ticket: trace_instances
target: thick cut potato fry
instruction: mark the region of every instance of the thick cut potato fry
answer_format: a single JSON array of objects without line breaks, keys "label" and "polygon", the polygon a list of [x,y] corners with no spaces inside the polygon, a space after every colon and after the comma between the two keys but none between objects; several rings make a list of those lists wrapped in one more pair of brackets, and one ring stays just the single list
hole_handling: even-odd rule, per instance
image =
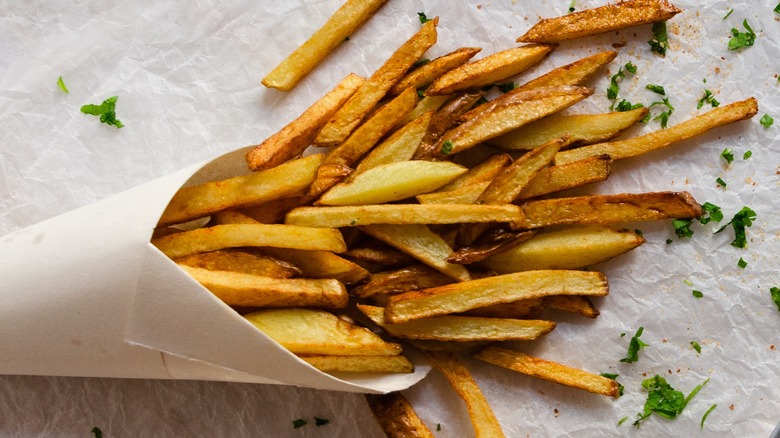
[{"label": "thick cut potato fry", "polygon": [[627,111],[617,111],[601,114],[553,115],[526,125],[499,137],[491,139],[489,143],[504,149],[515,150],[528,150],[536,148],[549,141],[569,134],[569,146],[580,145],[587,145],[606,141],[617,136],[644,118],[650,109],[642,107]]},{"label": "thick cut potato fry", "polygon": [[523,204],[523,210],[526,216],[524,228],[535,228],[564,224],[609,224],[677,218],[682,219],[692,219],[702,217],[702,208],[688,192],[653,192],[649,193],[586,196],[533,201]]},{"label": "thick cut potato fry", "polygon": [[255,275],[274,278],[288,278],[301,275],[302,271],[292,264],[265,255],[239,250],[222,250],[205,253],[195,254],[174,260],[179,264],[210,270],[238,272]]},{"label": "thick cut potato fry", "polygon": [[579,269],[603,262],[633,249],[644,243],[645,239],[632,231],[616,231],[604,226],[589,226],[538,233],[531,239],[501,253],[493,255],[482,261],[481,265],[502,274],[522,271],[550,269]]},{"label": "thick cut potato fry", "polygon": [[402,353],[400,344],[386,342],[367,328],[359,326],[347,319],[322,310],[298,308],[266,309],[243,316],[253,325],[293,353],[299,355],[341,355],[358,356],[377,355],[394,356]]},{"label": "thick cut potato fry", "polygon": [[375,72],[370,77],[342,107],[318,134],[314,141],[317,146],[333,146],[344,141],[363,119],[397,81],[401,79],[406,72],[437,40],[436,26],[439,18],[424,23],[418,32],[408,40]]},{"label": "thick cut potato fry", "polygon": [[595,318],[599,316],[600,312],[596,309],[592,303],[587,297],[575,296],[553,296],[545,297],[544,302],[544,306],[549,308],[563,311],[571,313],[576,313],[589,318]]},{"label": "thick cut potato fry", "polygon": [[430,204],[426,205],[414,204],[387,204],[381,205],[346,206],[336,207],[302,207],[292,210],[286,217],[286,224],[317,227],[335,228],[376,224],[445,224],[489,222],[517,222],[522,220],[522,211],[519,206],[509,205]]},{"label": "thick cut potato fry", "polygon": [[611,172],[612,161],[608,155],[601,155],[561,165],[544,168],[538,172],[516,198],[518,200],[528,199],[539,196],[592,183],[606,180]]},{"label": "thick cut potato fry", "polygon": [[455,280],[425,265],[415,265],[392,271],[386,271],[372,274],[370,280],[366,283],[352,289],[349,294],[363,298],[394,295],[408,291],[450,284]]},{"label": "thick cut potato fry", "polygon": [[481,50],[481,48],[471,47],[464,47],[435,59],[411,71],[394,86],[389,92],[390,95],[396,95],[409,87],[416,89],[425,88],[442,75],[466,63]]},{"label": "thick cut potato fry", "polygon": [[550,43],[599,34],[634,26],[668,20],[682,11],[665,0],[628,0],[596,8],[584,10],[558,17],[541,20],[536,24],[524,35],[518,38],[516,42]]},{"label": "thick cut potato fry", "polygon": [[355,205],[380,204],[408,198],[435,190],[451,181],[466,172],[466,168],[450,162],[432,162],[415,160],[417,161],[403,161],[377,166],[358,175],[350,182],[337,185],[322,195],[317,203],[323,205]]},{"label": "thick cut potato fry", "polygon": [[433,316],[464,312],[475,308],[533,298],[539,298],[551,295],[578,295],[601,296],[608,294],[607,279],[603,273],[560,270],[536,270],[484,278],[395,295],[389,298],[385,308],[385,317],[388,322],[395,324]]},{"label": "thick cut potato fry", "polygon": [[398,392],[394,392],[380,395],[366,394],[365,396],[370,408],[381,428],[388,438],[434,438],[433,434],[421,420],[405,397]]},{"label": "thick cut potato fry", "polygon": [[370,273],[364,268],[329,251],[303,250],[283,248],[273,248],[267,247],[262,250],[268,254],[274,257],[291,263],[301,269],[303,277],[324,279],[331,278],[346,284],[352,284],[357,283],[369,277]]},{"label": "thick cut potato fry", "polygon": [[543,312],[545,300],[552,297],[570,297],[562,295],[547,297],[543,300],[538,298],[534,299],[527,299],[506,303],[502,303],[489,306],[472,309],[464,313],[465,315],[478,316],[490,318],[503,318],[524,319],[537,318]]},{"label": "thick cut potato fry", "polygon": [[371,225],[360,227],[361,231],[398,249],[408,254],[427,265],[458,281],[465,281],[470,279],[469,271],[462,266],[446,262],[446,258],[452,253],[452,249],[443,238],[429,229],[426,225]]},{"label": "thick cut potato fry", "polygon": [[453,353],[426,351],[425,353],[434,368],[444,376],[459,396],[463,399],[466,404],[471,422],[477,438],[500,438],[505,436],[493,411],[470,373],[463,363]]},{"label": "thick cut potato fry", "polygon": [[345,287],[338,280],[326,279],[279,279],[236,272],[222,271],[215,271],[183,265],[178,265],[186,272],[225,303],[232,306],[261,307],[282,307],[301,306],[331,308],[335,309],[347,307],[348,297]]},{"label": "thick cut potato fry", "polygon": [[617,398],[619,394],[619,386],[615,380],[582,370],[514,351],[496,347],[489,347],[472,355],[477,359],[534,377],[538,377],[549,381],[584,390],[594,393]]},{"label": "thick cut potato fry", "polygon": [[384,329],[387,333],[396,338],[463,342],[470,341],[498,341],[521,340],[533,340],[553,330],[557,326],[555,322],[539,320],[514,319],[456,315],[447,315],[428,318],[397,324],[387,323],[384,319],[383,308],[374,306],[358,305],[359,310]]},{"label": "thick cut potato fry", "polygon": [[320,153],[286,163],[276,167],[247,175],[235,177],[230,179],[181,188],[173,197],[160,218],[159,226],[185,222],[224,210],[265,202],[296,195],[306,189],[314,180],[318,168],[325,158]]},{"label": "thick cut potato fry", "polygon": [[312,35],[309,39],[286,58],[264,78],[262,82],[266,87],[289,91],[306,75],[312,70],[349,36],[375,13],[387,0],[347,0],[327,21],[323,26]]},{"label": "thick cut potato fry", "polygon": [[439,191],[416,196],[415,199],[421,204],[475,204],[485,190],[491,183],[491,181],[484,181],[455,189],[446,191]]},{"label": "thick cut potato fry", "polygon": [[530,90],[534,88],[543,87],[569,85],[582,85],[596,73],[599,69],[613,60],[618,53],[614,51],[605,51],[581,59],[570,64],[555,69],[539,77],[517,87],[522,91]]},{"label": "thick cut potato fry", "polygon": [[214,251],[226,248],[243,247],[262,247],[267,246],[274,247],[342,252],[346,251],[346,246],[339,231],[334,229],[301,227],[288,225],[244,224],[231,224],[198,229],[175,234],[152,240],[152,244],[169,257],[174,259],[193,254]]},{"label": "thick cut potato fry", "polygon": [[351,73],[332,90],[306,110],[299,117],[254,148],[247,154],[246,159],[250,169],[255,171],[274,167],[298,156],[310,145],[317,133],[356,90],[361,86],[366,79]]},{"label": "thick cut potato fry", "polygon": [[457,189],[474,184],[493,180],[506,168],[513,162],[512,158],[507,154],[495,154],[490,156],[474,166],[467,172],[455,180],[437,190],[437,192],[448,191]]},{"label": "thick cut potato fry", "polygon": [[564,86],[537,88],[521,93],[508,93],[474,109],[476,113],[465,122],[442,135],[434,150],[438,158],[459,152],[518,128],[526,124],[568,107],[592,94],[592,90],[583,87]]},{"label": "thick cut potato fry", "polygon": [[300,358],[321,371],[326,372],[350,372],[373,373],[410,373],[414,372],[414,366],[405,356],[401,355],[389,356],[385,355],[365,356],[343,356],[329,355],[307,356],[300,356]]},{"label": "thick cut potato fry", "polygon": [[622,159],[637,156],[690,138],[721,126],[753,117],[758,111],[757,99],[752,98],[715,108],[703,114],[666,129],[663,129],[641,136],[619,141],[600,143],[560,152],[555,156],[555,164],[563,164],[602,154],[607,154],[614,160]]},{"label": "thick cut potato fry", "polygon": [[392,134],[363,158],[350,176],[350,179],[356,175],[379,165],[411,160],[416,150],[426,133],[433,114],[432,112],[426,112],[403,126]]},{"label": "thick cut potato fry", "polygon": [[433,82],[425,91],[425,95],[441,95],[452,94],[458,91],[490,85],[520,74],[544,59],[556,46],[550,45],[538,45],[534,44],[510,49],[495,53],[473,62],[463,65],[444,74]]}]

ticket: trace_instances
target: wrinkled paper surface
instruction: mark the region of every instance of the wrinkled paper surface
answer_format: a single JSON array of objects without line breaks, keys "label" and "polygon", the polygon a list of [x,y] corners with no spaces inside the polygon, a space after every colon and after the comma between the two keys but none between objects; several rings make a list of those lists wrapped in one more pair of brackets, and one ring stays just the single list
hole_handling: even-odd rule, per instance
[{"label": "wrinkled paper surface", "polygon": [[[620,97],[647,105],[660,97],[645,88],[647,83],[662,84],[675,109],[670,126],[703,112],[695,106],[708,88],[723,105],[755,95],[761,109],[756,117],[651,154],[617,163],[609,180],[579,192],[600,193],[683,190],[722,207],[726,221],[744,205],[758,213],[745,250],[731,247],[732,229],[713,235],[718,224],[694,225],[693,239],[677,240],[669,221],[625,225],[642,230],[648,242],[633,252],[597,267],[609,276],[610,296],[595,301],[602,314],[594,321],[557,313],[548,316],[561,323],[545,339],[516,348],[589,371],[617,373],[627,395],[613,400],[520,375],[472,360],[467,362],[508,436],[612,435],[655,436],[768,436],[780,417],[780,313],[770,299],[769,288],[780,285],[776,255],[780,250],[775,209],[780,156],[775,145],[780,135],[778,124],[766,129],[757,120],[766,112],[780,119],[777,60],[780,56],[780,17],[769,2],[678,1],[684,11],[669,22],[669,51],[665,59],[652,55],[646,42],[652,37],[650,25],[562,44],[545,62],[515,80],[521,82],[576,59],[625,43],[609,70],[590,83],[595,95],[570,109],[569,113],[606,112],[610,104],[605,95],[611,73],[630,60],[638,70],[620,82]],[[267,72],[318,28],[341,2],[328,1],[168,3],[143,2],[0,2],[0,43],[0,236],[242,146],[258,143],[293,119],[347,73],[370,74],[419,26],[417,11],[440,16],[439,43],[428,53],[433,58],[465,45],[483,47],[481,56],[515,46],[514,40],[540,18],[565,14],[570,1],[419,2],[392,0],[289,94],[266,89],[258,83]],[[110,436],[132,435],[381,436],[360,396],[288,387],[229,383],[0,376],[0,434],[85,436],[94,425]],[[472,432],[464,406],[440,376],[434,373],[406,393],[423,419],[442,437],[467,436]],[[687,393],[706,378],[711,379],[676,421],[652,416],[636,431],[629,425],[647,398],[640,381],[656,374],[662,374],[673,387]],[[118,130],[78,111],[81,105],[99,102],[117,94],[117,116],[126,126]],[[729,30],[746,19],[758,35],[754,46],[738,51],[728,51]],[[637,327],[644,326],[643,340],[649,344],[635,364],[619,363]],[[625,133],[629,137],[660,128],[656,120]],[[727,166],[720,154],[725,147],[734,149],[735,161]],[[291,420],[304,417],[310,424],[293,431]],[[598,6],[604,1],[577,1],[576,9]],[[71,93],[65,95],[55,84],[61,74]],[[699,431],[700,418],[711,405],[718,404]],[[314,416],[331,420],[326,426],[315,427]],[[704,292],[701,300],[691,297],[692,288]],[[691,349],[691,340],[701,344],[701,355]],[[744,270],[736,267],[740,256],[749,264]],[[720,177],[729,184],[724,190],[714,182]],[[615,424],[626,415],[630,420],[618,428]]]}]

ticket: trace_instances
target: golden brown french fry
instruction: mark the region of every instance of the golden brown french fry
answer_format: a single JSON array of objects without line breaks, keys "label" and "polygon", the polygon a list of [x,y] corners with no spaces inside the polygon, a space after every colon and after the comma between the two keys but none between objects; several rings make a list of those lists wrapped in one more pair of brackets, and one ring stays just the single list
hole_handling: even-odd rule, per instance
[{"label": "golden brown french fry", "polygon": [[414,370],[414,365],[405,356],[401,355],[390,356],[384,355],[365,356],[311,355],[301,355],[300,358],[321,371],[326,372],[349,372],[372,373],[412,373]]},{"label": "golden brown french fry", "polygon": [[411,405],[401,393],[397,392],[379,395],[371,394],[366,394],[365,396],[370,408],[381,428],[388,438],[434,438],[434,435],[417,415]]},{"label": "golden brown french fry", "polygon": [[329,251],[303,250],[284,248],[273,248],[267,247],[262,250],[271,256],[291,263],[300,268],[304,277],[325,279],[332,278],[346,284],[352,284],[357,283],[369,277],[370,273],[364,268]]},{"label": "golden brown french fry", "polygon": [[539,298],[533,299],[526,299],[505,303],[501,303],[489,306],[472,309],[463,313],[466,315],[478,316],[490,318],[509,318],[522,319],[537,318],[543,312],[545,299],[555,297],[570,297],[565,295],[557,295],[544,298],[544,300]]},{"label": "golden brown french fry", "polygon": [[371,225],[360,227],[361,231],[398,249],[408,254],[427,265],[458,281],[465,281],[470,279],[469,273],[463,266],[446,262],[446,258],[452,253],[452,248],[438,235],[432,232],[427,226],[418,224],[404,225],[391,225]]},{"label": "golden brown french fry", "polygon": [[385,317],[388,322],[396,324],[422,318],[461,312],[484,306],[552,295],[577,295],[600,296],[606,295],[608,291],[606,279],[603,273],[563,270],[539,270],[521,272],[461,282],[443,286],[408,292],[390,297],[385,308]]},{"label": "golden brown french fry", "polygon": [[600,313],[587,297],[575,296],[566,296],[561,295],[557,296],[553,296],[545,297],[543,306],[571,313],[576,313],[589,318],[594,318],[598,317]]},{"label": "golden brown french fry", "polygon": [[529,90],[534,88],[551,86],[574,85],[582,85],[596,73],[599,69],[613,60],[618,53],[614,51],[605,51],[581,59],[570,64],[555,69],[539,77],[517,87],[521,91]]},{"label": "golden brown french fry", "polygon": [[335,309],[347,307],[348,297],[344,285],[336,280],[328,279],[281,279],[228,271],[215,271],[183,265],[178,265],[186,272],[225,303],[234,306],[261,307],[282,307],[301,306],[331,308]]},{"label": "golden brown french fry", "polygon": [[490,144],[509,150],[523,149],[528,150],[536,148],[553,139],[568,135],[570,140],[569,146],[578,145],[585,145],[603,142],[615,137],[644,118],[648,112],[648,108],[643,107],[627,111],[616,111],[602,114],[552,115],[526,125],[508,133],[490,140]]},{"label": "golden brown french fry", "polygon": [[277,167],[230,179],[181,188],[173,197],[160,218],[159,225],[167,225],[184,222],[209,215],[220,211],[253,204],[257,204],[299,194],[313,182],[318,168],[323,161],[323,155],[317,154],[283,164]]},{"label": "golden brown french fry", "polygon": [[358,304],[357,308],[394,338],[466,342],[471,341],[498,341],[521,340],[533,340],[552,331],[557,326],[555,322],[540,320],[494,318],[460,315],[446,315],[426,318],[398,324],[387,323],[384,318],[384,308]]},{"label": "golden brown french fry", "polygon": [[427,131],[429,125],[433,114],[432,112],[426,112],[403,126],[392,134],[363,158],[350,176],[350,179],[356,175],[379,165],[402,161],[407,161],[411,159]]},{"label": "golden brown french fry", "polygon": [[301,308],[288,308],[284,309],[266,309],[243,316],[253,325],[293,353],[300,355],[343,355],[356,356],[377,355],[394,356],[402,353],[402,349],[399,344],[386,342],[367,328],[359,326],[346,317],[339,317],[326,311]]},{"label": "golden brown french fry", "polygon": [[231,224],[198,229],[175,234],[152,240],[152,244],[169,257],[174,259],[193,254],[219,250],[224,248],[247,247],[262,247],[267,246],[274,247],[342,252],[346,251],[346,246],[338,230],[325,228],[311,228],[286,225],[250,224]]},{"label": "golden brown french fry", "polygon": [[477,359],[534,377],[538,377],[549,381],[603,395],[617,398],[619,394],[619,386],[615,380],[582,370],[514,351],[496,347],[489,347],[472,355]]},{"label": "golden brown french fry", "polygon": [[477,438],[499,438],[505,436],[497,419],[490,406],[470,373],[463,363],[452,353],[433,351],[424,352],[434,368],[443,375],[466,404],[471,422]]},{"label": "golden brown french fry", "polygon": [[446,96],[426,96],[419,100],[419,101],[415,108],[404,117],[399,123],[399,125],[404,125],[428,112],[435,112],[451,98],[451,96],[444,95]]},{"label": "golden brown french fry", "polygon": [[507,154],[502,153],[492,155],[471,168],[464,174],[455,180],[437,190],[438,192],[454,190],[459,188],[486,181],[491,181],[497,177],[502,171],[512,163],[512,157]]},{"label": "golden brown french fry", "polygon": [[264,78],[262,82],[266,87],[289,91],[307,74],[359,27],[366,21],[384,4],[387,0],[347,0],[327,21],[323,26],[314,33],[309,39],[286,58]]},{"label": "golden brown french fry", "polygon": [[593,156],[607,154],[614,160],[622,159],[637,156],[690,138],[720,126],[747,119],[753,117],[758,111],[758,104],[756,99],[752,97],[748,99],[715,108],[703,114],[666,129],[662,129],[642,136],[619,141],[600,143],[560,152],[555,156],[555,164],[563,164]]},{"label": "golden brown french fry", "polygon": [[688,192],[652,192],[650,193],[584,196],[568,198],[560,198],[527,202],[522,206],[526,217],[523,228],[535,228],[564,224],[608,224],[656,220],[673,218],[690,219],[701,217],[702,208]]},{"label": "golden brown french fry", "polygon": [[484,181],[452,190],[435,192],[418,195],[414,198],[421,204],[471,204],[476,203],[479,198],[492,181]]},{"label": "golden brown french fry", "polygon": [[516,200],[528,199],[539,196],[592,183],[606,180],[611,172],[612,161],[608,155],[601,155],[556,166],[552,166],[541,169],[518,195]]},{"label": "golden brown french fry", "polygon": [[247,154],[246,159],[250,169],[255,171],[274,167],[298,156],[310,145],[317,133],[357,89],[361,86],[366,79],[354,74],[350,74],[345,78],[332,90],[312,105],[297,118],[279,131],[258,145]]},{"label": "golden brown french fry", "polygon": [[437,110],[429,127],[428,131],[413,158],[420,160],[442,159],[436,148],[440,137],[468,111],[486,94],[486,91],[478,89],[472,89],[452,95],[443,106]]},{"label": "golden brown french fry", "polygon": [[604,226],[586,226],[538,233],[531,239],[501,253],[492,255],[479,264],[500,273],[508,273],[532,270],[549,269],[579,269],[606,261],[631,250],[644,243],[645,239],[632,231],[616,231]]},{"label": "golden brown french fry", "polygon": [[466,63],[481,50],[481,48],[471,47],[464,47],[437,58],[411,71],[397,83],[389,92],[390,95],[396,95],[409,87],[416,89],[425,88],[438,78],[447,72]]},{"label": "golden brown french fry", "polygon": [[318,134],[314,141],[317,146],[333,146],[344,141],[370,111],[396,82],[402,78],[405,73],[436,41],[437,37],[436,28],[438,17],[422,25],[420,30],[408,40],[376,71],[369,78],[358,90],[342,107]]},{"label": "golden brown french fry", "polygon": [[370,280],[366,283],[351,290],[349,294],[363,298],[391,295],[413,290],[417,290],[451,283],[455,280],[425,265],[415,265],[396,270],[380,272],[372,274]]},{"label": "golden brown french fry", "polygon": [[525,34],[517,39],[517,42],[549,43],[599,34],[644,24],[665,21],[682,11],[665,0],[629,0],[596,8],[584,10],[554,18],[542,19]]},{"label": "golden brown french fry", "polygon": [[425,91],[425,95],[443,95],[452,94],[458,91],[490,85],[517,75],[528,69],[542,60],[556,47],[552,45],[540,45],[535,44],[509,49],[495,53],[473,62],[463,65],[444,74],[433,82]]},{"label": "golden brown french fry", "polygon": [[298,276],[302,273],[301,269],[289,263],[261,254],[254,253],[247,250],[221,250],[205,253],[195,254],[174,260],[179,264],[209,270],[238,272],[260,276],[275,278],[287,278]]}]

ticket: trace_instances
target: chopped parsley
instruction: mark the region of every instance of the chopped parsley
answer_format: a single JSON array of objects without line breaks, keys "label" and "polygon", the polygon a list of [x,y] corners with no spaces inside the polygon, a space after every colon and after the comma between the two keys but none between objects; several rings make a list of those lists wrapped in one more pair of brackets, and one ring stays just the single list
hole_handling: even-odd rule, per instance
[{"label": "chopped parsley", "polygon": [[749,159],[752,155],[752,151],[748,150],[743,155],[743,160],[745,160]]},{"label": "chopped parsley", "polygon": [[302,419],[297,419],[292,421],[293,427],[295,428],[299,428],[307,424],[307,423],[304,419],[300,418]]},{"label": "chopped parsley", "polygon": [[691,239],[693,232],[690,228],[692,221],[691,219],[676,219],[672,221],[672,224],[676,234],[679,239],[686,237]]},{"label": "chopped parsley", "polygon": [[690,344],[695,351],[699,354],[701,353],[701,347],[699,343],[695,341],[691,341]]},{"label": "chopped parsley", "polygon": [[723,218],[723,214],[720,207],[709,202],[705,202],[701,206],[704,212],[704,214],[699,220],[701,224],[706,224],[712,221],[716,222],[720,222]]},{"label": "chopped parsley", "polygon": [[431,21],[431,19],[427,18],[426,14],[423,12],[419,12],[417,13],[420,23],[423,24],[429,21]]},{"label": "chopped parsley", "polygon": [[640,425],[640,422],[655,413],[667,419],[674,419],[682,412],[689,402],[709,380],[709,378],[693,389],[686,398],[682,392],[676,390],[668,384],[666,380],[659,374],[642,382],[642,386],[648,390],[648,397],[645,404],[643,413],[637,414],[638,418],[633,424],[637,429]]},{"label": "chopped parsley", "polygon": [[748,264],[741,256],[737,264],[739,268],[744,269],[747,267]]},{"label": "chopped parsley", "polygon": [[720,177],[716,179],[716,182],[720,187],[725,188],[727,187],[727,183],[721,178]]},{"label": "chopped parsley", "polygon": [[647,83],[646,88],[647,89],[661,95],[665,95],[665,91],[663,86],[656,84],[648,84]]},{"label": "chopped parsley", "polygon": [[315,420],[315,424],[317,427],[325,425],[329,423],[330,421],[327,419],[319,418],[315,416],[314,418]]},{"label": "chopped parsley", "polygon": [[631,363],[638,361],[638,351],[649,345],[645,343],[639,339],[643,332],[643,327],[639,327],[635,335],[631,338],[628,349],[626,358],[620,359],[620,362]]},{"label": "chopped parsley", "polygon": [[657,22],[652,25],[652,30],[654,37],[652,40],[648,41],[649,46],[650,44],[651,51],[657,53],[662,56],[665,56],[668,45],[668,38],[667,33],[666,22]]},{"label": "chopped parsley", "polygon": [[703,426],[705,421],[708,416],[717,406],[717,404],[713,404],[704,414],[701,420],[700,425],[700,429],[703,429]]},{"label": "chopped parsley", "polygon": [[768,114],[764,114],[759,121],[761,125],[765,127],[765,128],[769,128],[773,123],[774,122],[773,117]]},{"label": "chopped parsley", "polygon": [[733,151],[729,148],[725,148],[720,155],[721,157],[725,159],[728,164],[730,164],[734,159]]},{"label": "chopped parsley", "polygon": [[631,62],[629,62],[625,64],[625,66],[626,70],[633,74],[635,74],[637,70],[637,69],[636,65]]},{"label": "chopped parsley", "polygon": [[721,232],[731,224],[735,233],[735,238],[731,243],[731,245],[739,248],[745,248],[747,244],[746,233],[746,228],[751,226],[756,217],[756,212],[745,205],[728,223],[715,232],[716,235]]},{"label": "chopped parsley", "polygon": [[643,107],[645,106],[642,103],[632,104],[628,101],[624,99],[617,104],[614,108],[616,111],[621,112],[627,111]]},{"label": "chopped parsley", "polygon": [[508,83],[498,84],[496,86],[502,93],[506,93],[513,90],[517,88],[517,84],[514,82],[506,82]]},{"label": "chopped parsley", "polygon": [[673,240],[671,239],[666,239],[666,241],[665,241],[667,245],[673,243]]},{"label": "chopped parsley", "polygon": [[480,97],[478,101],[476,102],[475,106],[478,106],[488,102],[488,100],[483,96],[484,97]]},{"label": "chopped parsley", "polygon": [[115,107],[118,96],[112,96],[105,100],[100,105],[88,104],[81,107],[80,111],[83,113],[101,117],[99,122],[115,126],[117,129],[125,126],[116,118]]},{"label": "chopped parsley", "polygon": [[634,231],[636,235],[643,236],[643,231],[639,229],[635,229]]},{"label": "chopped parsley", "polygon": [[441,150],[441,154],[444,155],[448,155],[452,152],[453,146],[453,142],[450,140],[446,140],[445,142],[444,140]]},{"label": "chopped parsley", "polygon": [[62,91],[67,94],[69,94],[69,91],[65,84],[63,79],[62,76],[59,76],[57,81],[57,85],[61,91]]},{"label": "chopped parsley", "polygon": [[703,97],[698,101],[697,105],[697,109],[701,109],[705,104],[710,104],[713,108],[718,107],[720,103],[714,97],[713,93],[709,90],[705,88],[705,93]]},{"label": "chopped parsley", "polygon": [[[619,377],[619,374],[609,373],[601,373],[600,376],[604,377],[617,381],[617,377]],[[624,386],[618,382],[618,390],[619,396],[623,396],[624,394]]]},{"label": "chopped parsley", "polygon": [[425,89],[417,89],[417,92],[418,98],[423,99],[425,97],[424,90]]},{"label": "chopped parsley", "polygon": [[756,35],[753,30],[748,23],[747,19],[743,20],[743,25],[747,32],[740,32],[738,29],[734,28],[731,29],[732,37],[728,43],[728,48],[731,50],[736,50],[754,45],[756,37]]},{"label": "chopped parsley", "polygon": [[628,420],[628,416],[622,418],[618,421],[617,426],[620,426]]},{"label": "chopped parsley", "polygon": [[734,9],[730,9],[727,14],[723,17],[723,20],[727,19],[734,11]]},{"label": "chopped parsley", "polygon": [[431,62],[431,60],[427,58],[424,58],[419,60],[412,65],[412,69],[414,69],[425,65]]},{"label": "chopped parsley", "polygon": [[773,10],[775,11],[773,12],[780,14],[780,3],[778,3]]},{"label": "chopped parsley", "polygon": [[102,430],[96,426],[91,429],[91,433],[94,434],[94,438],[102,438],[103,436]]},{"label": "chopped parsley", "polygon": [[620,67],[617,73],[611,77],[610,84],[607,90],[607,95],[608,99],[613,100],[617,99],[619,90],[618,80],[625,77],[624,68],[631,73],[636,73],[637,69],[633,63],[627,62],[624,67]]},{"label": "chopped parsley", "polygon": [[683,280],[683,283],[687,285],[688,286],[693,286],[694,284],[694,283],[686,279],[687,280]]},{"label": "chopped parsley", "polygon": [[778,307],[778,311],[780,311],[780,288],[776,287],[771,287],[770,290],[771,297],[773,301],[777,306]]},{"label": "chopped parsley", "polygon": [[436,431],[441,431],[441,424],[439,423],[437,423]]},{"label": "chopped parsley", "polygon": [[653,118],[653,120],[660,120],[661,127],[664,129],[667,127],[669,116],[673,113],[675,108],[670,104],[668,98],[663,98],[661,102],[654,102],[650,104],[648,108],[652,108],[653,106],[660,105],[665,105],[668,109],[660,113],[660,114]]},{"label": "chopped parsley", "polygon": [[701,298],[704,296],[702,292],[697,290],[692,290],[692,296],[696,298]]},{"label": "chopped parsley", "polygon": [[[575,4],[576,0],[571,0],[570,4],[569,5],[568,11],[569,13],[573,13],[575,10]],[[777,6],[780,7],[780,5]]]}]

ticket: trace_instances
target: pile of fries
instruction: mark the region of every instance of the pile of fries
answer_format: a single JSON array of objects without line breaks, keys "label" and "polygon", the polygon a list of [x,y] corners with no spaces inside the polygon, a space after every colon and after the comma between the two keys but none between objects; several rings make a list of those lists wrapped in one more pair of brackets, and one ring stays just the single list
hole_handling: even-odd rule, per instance
[{"label": "pile of fries", "polygon": [[[757,114],[757,101],[752,98],[726,105],[669,128],[625,140],[611,140],[646,116],[647,108],[602,114],[554,115],[593,94],[584,85],[617,56],[614,51],[603,52],[555,69],[493,99],[485,100],[489,87],[507,81],[542,61],[560,41],[668,19],[681,11],[663,0],[633,0],[541,21],[517,41],[530,43],[469,62],[481,49],[464,47],[417,67],[421,58],[436,42],[438,19],[427,21],[369,79],[350,74],[290,124],[254,148],[246,157],[251,174],[180,189],[163,213],[152,242],[203,285],[273,339],[311,365],[325,372],[407,373],[414,367],[404,355],[402,342],[422,350],[466,402],[477,436],[504,436],[493,412],[458,356],[464,354],[512,370],[611,397],[618,397],[617,381],[491,344],[500,341],[531,341],[554,330],[556,322],[537,318],[548,308],[595,318],[599,313],[588,298],[609,293],[605,274],[583,269],[632,250],[645,242],[643,236],[608,225],[651,220],[699,218],[703,210],[690,194],[669,192],[563,197],[558,192],[608,179],[613,161],[637,156]],[[302,78],[341,36],[331,29],[353,30],[358,24],[331,21],[368,19],[365,15],[336,14],[328,24],[330,31],[317,33],[293,62],[283,62],[271,76]],[[369,397],[369,402],[390,436],[432,436],[400,394]],[[303,52],[317,53],[316,60],[300,61]],[[301,157],[310,147],[331,149]],[[382,1],[367,5],[364,10],[376,11]]]}]

